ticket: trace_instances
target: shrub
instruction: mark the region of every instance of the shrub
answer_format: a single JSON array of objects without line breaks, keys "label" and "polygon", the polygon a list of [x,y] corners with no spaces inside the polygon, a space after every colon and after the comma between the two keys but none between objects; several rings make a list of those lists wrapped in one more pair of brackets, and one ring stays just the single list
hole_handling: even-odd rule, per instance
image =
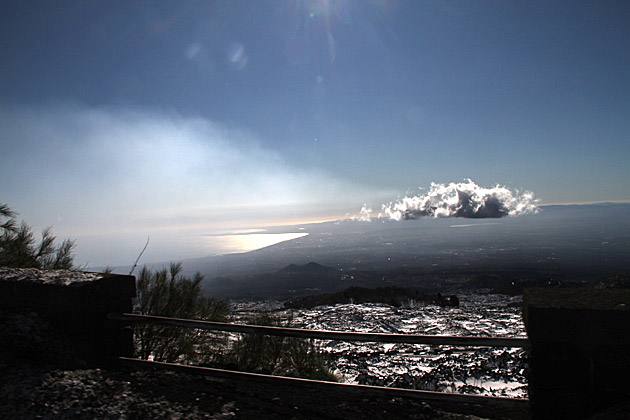
[{"label": "shrub", "polygon": [[[197,273],[190,279],[181,275],[182,267],[181,263],[172,263],[169,270],[163,269],[154,272],[144,267],[137,280],[137,295],[136,310],[143,314],[178,318],[220,321],[225,321],[230,312],[230,306],[228,302],[208,298],[203,295],[200,284],[203,278],[201,274]],[[140,357],[146,359],[152,358],[157,361],[174,362],[183,359],[194,361],[200,358],[197,352],[198,348],[204,341],[204,334],[197,330],[170,326],[145,324],[138,324],[135,328],[136,347]]]},{"label": "shrub", "polygon": [[75,269],[72,252],[75,245],[74,241],[66,239],[59,245],[55,245],[56,238],[52,233],[52,227],[47,227],[42,232],[41,241],[36,246],[34,236],[29,225],[23,222],[18,226],[16,218],[17,214],[5,204],[0,204],[0,220],[5,219],[0,226],[0,266],[47,269]]},{"label": "shrub", "polygon": [[[325,354],[318,350],[314,340],[290,337],[267,336],[260,334],[243,334],[233,346],[227,360],[237,366],[238,370],[270,374],[330,381],[337,381],[337,377],[331,372],[330,363]],[[291,318],[283,323],[266,312],[248,319],[247,324],[256,325],[279,326],[290,326],[292,322]]]}]

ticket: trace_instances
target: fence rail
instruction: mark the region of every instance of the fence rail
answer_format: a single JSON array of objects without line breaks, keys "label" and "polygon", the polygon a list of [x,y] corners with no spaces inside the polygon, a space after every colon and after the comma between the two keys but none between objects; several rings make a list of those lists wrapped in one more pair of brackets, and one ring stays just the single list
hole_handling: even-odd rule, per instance
[{"label": "fence rail", "polygon": [[529,406],[529,400],[525,399],[472,395],[387,387],[341,383],[269,375],[193,366],[120,357],[118,359],[121,364],[132,367],[140,367],[183,372],[228,379],[242,380],[253,382],[314,388],[324,390],[334,390],[357,393],[365,393],[390,397],[416,398],[426,401],[436,401],[449,403],[476,404],[490,405],[524,410]]},{"label": "fence rail", "polygon": [[[495,347],[512,347],[529,348],[529,342],[527,338],[471,337],[400,334],[357,333],[263,326],[237,324],[183,319],[124,313],[108,315],[110,319],[130,323],[144,323],[238,333],[249,333],[288,337],[363,342],[398,343],[440,345]],[[397,397],[407,397],[439,402],[491,405],[524,410],[529,406],[529,400],[503,397],[497,397],[438,392],[410,389],[340,383],[277,376],[177,364],[151,361],[122,357],[118,357],[119,363],[133,367],[144,367],[171,370],[229,379],[243,380],[295,386],[303,386],[322,389],[375,394]]]},{"label": "fence rail", "polygon": [[145,323],[176,326],[181,327],[220,331],[240,333],[251,333],[277,336],[333,340],[361,342],[397,343],[418,344],[466,346],[495,347],[510,347],[529,348],[529,342],[528,338],[504,337],[439,336],[435,335],[363,333],[333,331],[311,330],[266,326],[247,325],[207,321],[192,320],[125,313],[123,314],[109,314],[110,319],[135,323]]}]

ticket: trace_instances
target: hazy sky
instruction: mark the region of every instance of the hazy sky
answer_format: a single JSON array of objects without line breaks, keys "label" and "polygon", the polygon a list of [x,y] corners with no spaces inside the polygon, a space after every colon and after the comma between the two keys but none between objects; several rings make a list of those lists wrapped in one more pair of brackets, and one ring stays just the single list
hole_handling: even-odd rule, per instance
[{"label": "hazy sky", "polygon": [[5,1],[0,2],[0,199],[37,227],[53,224],[57,233],[72,235],[155,230],[170,227],[244,227],[336,217],[358,212],[365,202],[375,207],[433,182],[459,182],[469,178],[483,186],[503,185],[532,192],[544,203],[630,200],[630,3],[599,1],[383,1],[379,0],[191,1]]}]

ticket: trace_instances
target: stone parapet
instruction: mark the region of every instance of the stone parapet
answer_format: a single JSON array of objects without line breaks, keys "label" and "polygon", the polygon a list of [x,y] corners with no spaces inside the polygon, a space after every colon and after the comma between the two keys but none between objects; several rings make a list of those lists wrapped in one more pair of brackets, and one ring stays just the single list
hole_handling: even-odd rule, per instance
[{"label": "stone parapet", "polygon": [[112,321],[107,318],[108,313],[132,312],[132,299],[135,295],[135,280],[133,276],[58,270],[46,270],[0,267],[0,310],[16,313],[35,313],[39,318],[47,323],[56,337],[63,341],[74,354],[77,365],[92,366],[107,366],[113,356],[133,356],[133,338],[132,331],[120,322]]},{"label": "stone parapet", "polygon": [[531,346],[530,363],[529,390],[533,419],[575,419],[586,418],[610,406],[630,399],[630,332],[630,290],[566,289],[525,289],[523,297],[523,315]]}]

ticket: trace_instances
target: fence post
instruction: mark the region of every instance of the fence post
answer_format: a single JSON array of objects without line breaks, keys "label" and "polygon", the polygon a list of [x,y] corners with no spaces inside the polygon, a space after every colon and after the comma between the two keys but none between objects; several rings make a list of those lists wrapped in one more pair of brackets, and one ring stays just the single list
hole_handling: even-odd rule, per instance
[{"label": "fence post", "polygon": [[530,359],[529,394],[533,419],[575,419],[586,418],[607,407],[630,398],[630,357],[630,290],[568,289],[539,289],[534,288],[523,291],[523,317],[531,344]]}]

